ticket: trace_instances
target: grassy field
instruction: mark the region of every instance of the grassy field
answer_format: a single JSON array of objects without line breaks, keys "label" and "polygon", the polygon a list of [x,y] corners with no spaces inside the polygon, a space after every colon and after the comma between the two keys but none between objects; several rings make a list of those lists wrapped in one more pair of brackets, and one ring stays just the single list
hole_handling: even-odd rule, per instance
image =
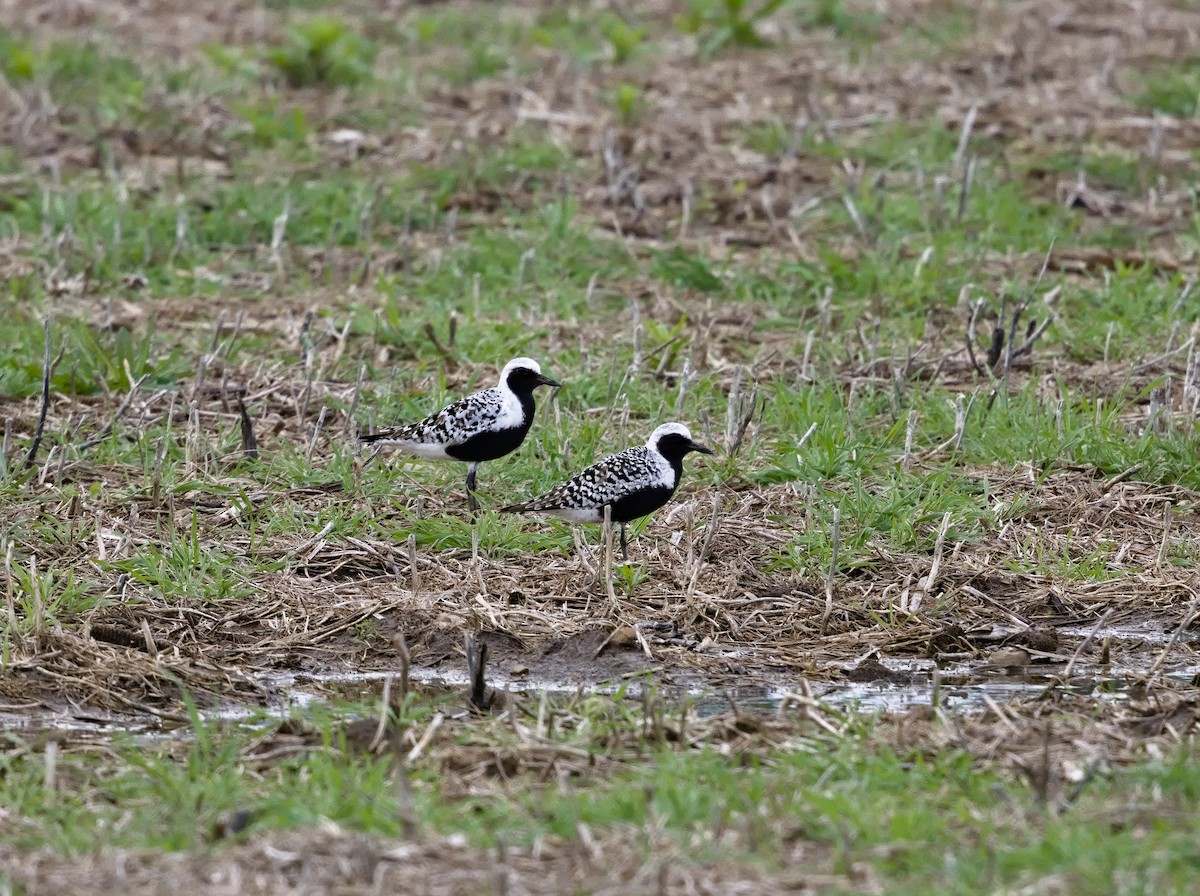
[{"label": "grassy field", "polygon": [[[1057,4],[944,0],[683,0],[640,4],[160,1],[134,14],[122,3],[0,0],[0,403],[0,546],[7,588],[0,642],[0,893],[236,893],[1191,893],[1200,870],[1197,619],[1200,591],[1199,290],[1200,7],[1193,2]],[[675,501],[632,529],[629,562],[614,561],[599,529],[494,513],[676,419],[717,453],[690,457]],[[466,512],[461,468],[362,449],[357,434],[422,416],[493,378],[515,355],[532,355],[563,388],[541,393],[533,432],[519,451],[480,470],[480,515]],[[466,634],[488,650],[489,712],[468,707]]]}]

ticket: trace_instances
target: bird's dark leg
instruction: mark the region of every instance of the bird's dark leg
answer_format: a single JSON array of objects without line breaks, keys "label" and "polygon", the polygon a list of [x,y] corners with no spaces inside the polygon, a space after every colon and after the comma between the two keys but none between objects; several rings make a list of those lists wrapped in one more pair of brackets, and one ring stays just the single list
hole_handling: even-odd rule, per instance
[{"label": "bird's dark leg", "polygon": [[468,473],[466,479],[466,487],[468,499],[468,506],[469,510],[474,511],[478,509],[478,503],[475,496],[476,475],[479,464],[471,461],[468,465]]},{"label": "bird's dark leg", "polygon": [[626,530],[626,523],[620,523],[620,545],[622,553],[622,560],[627,563],[628,560]]}]

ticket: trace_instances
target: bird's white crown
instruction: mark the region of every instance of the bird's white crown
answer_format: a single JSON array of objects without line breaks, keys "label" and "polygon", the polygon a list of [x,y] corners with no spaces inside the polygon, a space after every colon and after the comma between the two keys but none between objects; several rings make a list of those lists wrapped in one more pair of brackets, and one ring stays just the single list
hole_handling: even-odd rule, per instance
[{"label": "bird's white crown", "polygon": [[530,369],[536,374],[540,374],[541,370],[540,365],[533,359],[526,357],[518,357],[509,361],[503,368],[499,378],[501,384],[506,383],[509,375],[513,370],[524,368]]},{"label": "bird's white crown", "polygon": [[659,426],[652,432],[646,443],[649,448],[656,449],[660,439],[669,435],[679,435],[689,440],[693,439],[692,438],[690,431],[685,425],[678,423],[667,423]]}]

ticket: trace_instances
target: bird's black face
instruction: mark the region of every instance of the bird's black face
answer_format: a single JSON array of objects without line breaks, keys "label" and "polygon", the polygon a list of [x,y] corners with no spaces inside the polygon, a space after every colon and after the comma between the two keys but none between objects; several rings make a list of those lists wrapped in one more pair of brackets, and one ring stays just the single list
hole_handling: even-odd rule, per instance
[{"label": "bird's black face", "polygon": [[679,433],[669,433],[657,439],[657,449],[664,457],[681,459],[691,452],[696,452],[709,455],[713,454],[712,449],[689,438]]},{"label": "bird's black face", "polygon": [[545,385],[559,388],[560,383],[529,367],[518,367],[508,372],[507,383],[509,388],[518,393],[532,393],[538,386]]}]

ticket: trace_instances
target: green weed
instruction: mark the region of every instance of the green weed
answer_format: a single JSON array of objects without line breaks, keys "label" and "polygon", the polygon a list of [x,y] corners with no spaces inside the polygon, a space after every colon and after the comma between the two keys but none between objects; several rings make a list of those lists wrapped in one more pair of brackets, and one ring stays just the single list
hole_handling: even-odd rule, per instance
[{"label": "green weed", "polygon": [[846,0],[805,0],[794,5],[800,24],[807,28],[829,29],[840,39],[854,45],[875,42],[879,37],[880,30],[886,18],[878,12],[850,8]]},{"label": "green weed", "polygon": [[449,7],[419,14],[414,20],[414,33],[418,48],[447,48],[451,53],[439,56],[435,71],[439,81],[464,85],[524,65],[527,53],[522,52],[530,43],[545,42],[553,43],[560,32],[556,29],[548,31],[544,27],[532,29],[517,18],[506,14],[499,7],[494,15],[482,16],[467,10]]},{"label": "green weed", "polygon": [[1113,153],[1081,153],[1064,151],[1037,161],[1036,164],[1067,175],[1083,174],[1091,184],[1132,191],[1142,189],[1146,174],[1139,169],[1144,165],[1143,161],[1133,156]]},{"label": "green weed", "polygon": [[636,53],[646,37],[647,29],[643,27],[634,27],[630,25],[623,19],[615,15],[607,15],[600,18],[600,28],[609,46],[613,62],[619,65],[628,62]]},{"label": "green weed", "polygon": [[774,120],[753,125],[746,129],[744,141],[745,147],[769,156],[779,156],[788,155],[796,151],[801,138],[792,127],[779,120]]},{"label": "green weed", "polygon": [[12,82],[20,83],[33,79],[38,70],[38,61],[36,53],[30,43],[4,29],[0,29],[0,71]]},{"label": "green weed", "polygon": [[652,272],[665,282],[672,285],[707,293],[720,292],[724,284],[721,278],[714,272],[710,263],[699,255],[679,245],[668,250],[656,253],[652,263]]},{"label": "green weed", "polygon": [[640,114],[643,103],[643,89],[639,86],[625,81],[617,86],[612,95],[612,103],[617,113],[618,120],[624,125],[631,125]]},{"label": "green weed", "polygon": [[[168,350],[158,346],[153,322],[140,337],[123,328],[108,332],[100,332],[81,321],[70,319],[51,323],[52,352],[58,359],[51,376],[51,388],[63,394],[88,395],[103,391],[127,392],[136,385],[149,389],[172,385],[189,367],[178,346]],[[10,323],[10,354],[0,360],[0,393],[12,396],[28,396],[40,393],[42,381],[44,330],[41,322],[22,316]]]},{"label": "green weed", "polygon": [[72,569],[60,570],[53,564],[33,556],[24,559],[19,556],[6,563],[10,604],[15,614],[5,621],[9,628],[14,620],[17,626],[7,634],[14,635],[36,634],[49,627],[57,627],[77,620],[80,614],[102,602],[100,597],[93,593],[87,581],[78,579]]},{"label": "green weed", "polygon": [[[112,564],[114,568],[130,574],[135,582],[152,590],[157,595],[170,600],[186,600],[207,604],[242,599],[254,592],[254,586],[240,570],[236,558],[212,539],[200,536],[198,517],[193,513],[190,526],[179,532],[169,532],[161,545],[151,545],[131,559],[117,561]],[[267,571],[275,564],[263,563],[261,571]]]},{"label": "green weed", "polygon": [[141,67],[132,59],[114,52],[104,41],[82,43],[54,42],[43,50],[18,53],[24,60],[21,64],[26,71],[31,70],[30,77],[45,82],[55,99],[71,110],[71,118],[88,123],[93,134],[119,123],[127,127],[141,121],[146,109],[147,78]]},{"label": "green weed", "polygon": [[638,586],[649,579],[649,570],[646,564],[621,563],[614,565],[613,570],[616,588],[621,593],[629,597],[634,595]]},{"label": "green weed", "polygon": [[1148,111],[1163,113],[1181,118],[1191,118],[1196,114],[1198,101],[1200,97],[1200,74],[1194,66],[1180,67],[1161,66],[1143,75],[1140,92],[1136,95],[1135,100],[1139,107]]},{"label": "green weed", "polygon": [[262,103],[235,103],[233,109],[248,124],[253,142],[260,147],[272,147],[282,143],[302,143],[312,133],[304,112],[300,107],[286,109],[281,107],[278,100],[272,99]]},{"label": "green weed", "polygon": [[758,26],[782,7],[787,0],[763,0],[755,6],[748,0],[689,0],[687,13],[679,21],[679,26],[687,33],[695,34],[700,42],[701,56],[710,56],[730,46],[744,48],[761,48],[769,46],[769,42],[759,34]]},{"label": "green weed", "polygon": [[319,86],[354,86],[370,79],[377,49],[371,41],[354,31],[346,21],[327,17],[319,17],[294,26],[287,32],[284,44],[267,52],[267,58],[292,87]]}]

